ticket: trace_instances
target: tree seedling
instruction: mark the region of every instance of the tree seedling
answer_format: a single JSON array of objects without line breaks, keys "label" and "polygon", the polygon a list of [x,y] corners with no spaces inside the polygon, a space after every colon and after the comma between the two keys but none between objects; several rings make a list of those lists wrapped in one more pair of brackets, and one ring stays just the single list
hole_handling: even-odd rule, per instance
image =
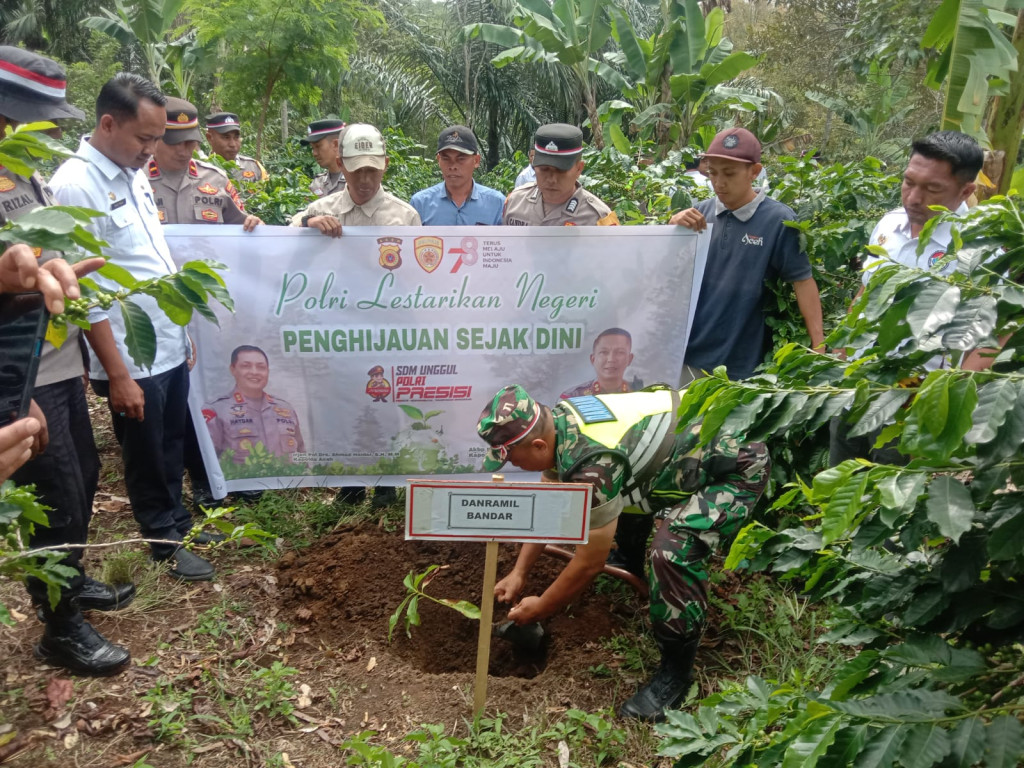
[{"label": "tree seedling", "polygon": [[439,571],[449,568],[447,566],[431,565],[427,570],[419,574],[412,570],[403,581],[408,593],[389,620],[388,642],[391,642],[393,631],[404,615],[404,627],[407,636],[411,638],[411,627],[420,625],[421,619],[418,609],[419,600],[422,597],[457,611],[467,618],[474,620],[480,620],[480,609],[475,605],[467,601],[433,597],[425,592],[426,588]]}]

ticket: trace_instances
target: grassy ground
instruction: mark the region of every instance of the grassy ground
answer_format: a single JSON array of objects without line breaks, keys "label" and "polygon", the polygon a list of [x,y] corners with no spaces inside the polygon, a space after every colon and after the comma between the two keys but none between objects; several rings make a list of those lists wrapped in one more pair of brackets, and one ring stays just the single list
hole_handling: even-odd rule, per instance
[{"label": "grassy ground", "polygon": [[[72,678],[35,662],[30,649],[41,631],[20,585],[0,581],[0,600],[14,610],[16,627],[0,629],[0,646],[6,650],[0,670],[0,764],[16,766],[267,766],[313,768],[342,765],[473,766],[669,766],[671,761],[656,756],[658,743],[649,726],[615,719],[610,707],[629,696],[657,665],[657,652],[645,628],[644,607],[622,583],[601,576],[593,589],[616,613],[619,630],[592,645],[593,662],[560,678],[495,679],[485,717],[471,718],[472,674],[423,675],[392,655],[379,630],[368,628],[365,641],[336,646],[313,630],[278,587],[277,562],[284,553],[308,553],[340,527],[356,525],[394,532],[399,543],[403,509],[371,510],[368,504],[336,507],[330,490],[293,490],[265,494],[257,504],[236,510],[234,520],[252,523],[274,535],[270,547],[226,548],[210,555],[219,569],[217,582],[183,586],[171,580],[136,546],[98,550],[87,557],[90,572],[110,581],[133,580],[139,597],[122,612],[90,615],[102,633],[131,647],[134,662],[126,672],[107,680]],[[711,623],[700,655],[694,697],[708,694],[755,674],[767,679],[820,678],[841,661],[837,652],[814,645],[823,614],[769,579],[715,571]],[[105,461],[91,541],[112,542],[136,536],[109,431],[97,429]],[[385,579],[402,579],[385,561],[364,564]],[[522,693],[531,705],[510,711],[502,702]]]}]

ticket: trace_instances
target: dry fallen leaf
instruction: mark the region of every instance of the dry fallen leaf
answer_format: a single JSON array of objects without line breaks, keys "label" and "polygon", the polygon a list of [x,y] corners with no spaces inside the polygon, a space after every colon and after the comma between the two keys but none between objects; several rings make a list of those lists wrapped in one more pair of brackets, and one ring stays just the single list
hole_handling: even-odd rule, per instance
[{"label": "dry fallen leaf", "polygon": [[46,699],[50,706],[54,710],[61,710],[65,705],[74,695],[74,688],[71,680],[64,678],[54,678],[49,681],[46,690]]},{"label": "dry fallen leaf", "polygon": [[280,756],[283,768],[295,768],[294,764],[290,760],[288,753],[282,752]]},{"label": "dry fallen leaf", "polygon": [[78,743],[80,738],[79,733],[76,729],[63,736],[63,745],[65,750],[72,750]]},{"label": "dry fallen leaf", "polygon": [[12,619],[17,622],[23,622],[27,618],[26,614],[20,612],[13,608],[9,608],[9,612]]},{"label": "dry fallen leaf", "polygon": [[300,694],[296,702],[296,708],[301,709],[311,706],[312,703],[311,688],[308,684],[300,684]]},{"label": "dry fallen leaf", "polygon": [[366,667],[366,671],[369,672],[373,670],[376,667],[377,663],[376,657],[371,657]]},{"label": "dry fallen leaf", "polygon": [[56,730],[60,731],[69,728],[71,725],[71,720],[72,716],[71,713],[66,713],[59,719],[52,723],[52,727]]},{"label": "dry fallen leaf", "polygon": [[358,647],[354,647],[342,655],[342,661],[349,662],[353,661],[361,657],[364,649]]},{"label": "dry fallen leaf", "polygon": [[557,745],[559,768],[568,768],[570,752],[567,743],[564,741],[560,740]]}]

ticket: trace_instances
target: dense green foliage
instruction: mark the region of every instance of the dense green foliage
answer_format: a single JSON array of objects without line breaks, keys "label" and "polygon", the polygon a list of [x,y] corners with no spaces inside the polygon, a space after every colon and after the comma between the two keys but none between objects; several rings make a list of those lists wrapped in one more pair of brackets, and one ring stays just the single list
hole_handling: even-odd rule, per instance
[{"label": "dense green foliage", "polygon": [[[905,465],[878,464],[866,459],[849,460],[813,476],[798,473],[773,506],[804,518],[780,530],[755,522],[741,532],[726,565],[770,570],[779,578],[800,583],[809,598],[837,600],[839,608],[823,641],[865,647],[825,688],[815,689],[795,681],[748,680],[745,689],[729,690],[704,701],[695,715],[675,713],[661,730],[664,754],[682,757],[681,765],[698,765],[713,754],[720,765],[958,765],[1015,766],[1024,752],[1024,708],[1018,640],[1024,627],[1024,507],[1019,489],[1024,473],[1021,445],[1024,440],[1024,289],[1020,284],[1024,229],[1019,199],[993,198],[961,219],[933,218],[928,228],[950,220],[955,232],[946,259],[957,267],[950,275],[887,263],[878,267],[848,318],[829,336],[829,344],[857,353],[848,361],[790,345],[781,349],[763,375],[738,383],[717,376],[692,384],[681,406],[684,417],[703,416],[702,439],[712,439],[719,430],[745,433],[749,439],[812,440],[832,417],[844,417],[852,436],[878,434],[876,445],[893,444],[908,457]],[[1004,341],[989,370],[971,371],[958,367],[968,350]],[[931,371],[925,364],[942,354],[951,366]]]}]

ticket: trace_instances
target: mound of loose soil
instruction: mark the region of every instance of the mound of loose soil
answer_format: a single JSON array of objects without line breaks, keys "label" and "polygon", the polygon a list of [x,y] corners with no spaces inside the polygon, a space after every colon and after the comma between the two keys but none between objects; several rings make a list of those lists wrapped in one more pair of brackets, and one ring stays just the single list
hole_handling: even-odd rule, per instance
[{"label": "mound of loose soil", "polygon": [[[278,563],[283,619],[307,628],[303,640],[347,660],[345,676],[363,692],[354,696],[354,710],[385,717],[398,706],[411,721],[447,721],[469,713],[464,693],[471,692],[477,653],[479,623],[430,601],[420,601],[421,623],[408,638],[399,623],[390,646],[386,642],[389,618],[407,594],[402,581],[409,572],[423,573],[431,565],[443,566],[425,590],[432,596],[481,602],[485,549],[482,543],[404,541],[400,533],[388,533],[370,524],[340,528],[304,551],[286,553]],[[528,654],[502,639],[492,637],[488,704],[492,709],[513,712],[533,711],[549,703],[591,710],[611,705],[626,692],[617,692],[613,682],[597,678],[587,669],[616,663],[612,653],[601,646],[599,640],[620,632],[640,604],[624,605],[588,589],[569,610],[544,623],[547,635],[540,651]],[[563,567],[563,562],[542,556],[531,575],[525,594],[540,594]],[[515,546],[500,547],[498,577],[510,571],[515,558]],[[495,603],[495,621],[503,620],[507,607]]]}]

